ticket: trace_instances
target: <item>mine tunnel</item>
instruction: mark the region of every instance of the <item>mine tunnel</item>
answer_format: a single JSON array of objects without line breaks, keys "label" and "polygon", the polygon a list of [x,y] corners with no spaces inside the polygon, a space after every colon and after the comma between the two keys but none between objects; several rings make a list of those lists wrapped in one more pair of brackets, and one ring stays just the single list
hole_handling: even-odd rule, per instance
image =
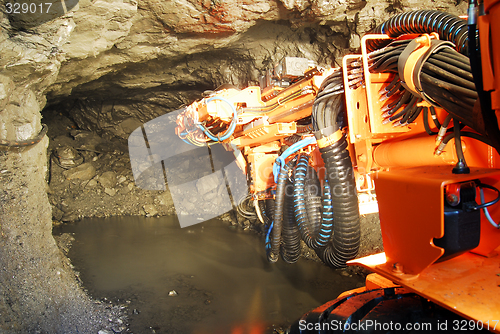
[{"label": "mine tunnel", "polygon": [[[333,232],[326,223],[299,241],[303,226],[296,212],[312,207],[320,218],[335,214],[336,186],[347,188],[343,182],[324,181],[329,168],[331,133],[322,132],[316,156],[288,159],[272,171],[280,155],[312,134],[311,113],[291,122],[291,110],[278,115],[272,113],[290,101],[313,93],[309,85],[290,98],[278,99],[266,120],[234,128],[226,126],[243,114],[234,108],[257,114],[248,86],[263,90],[260,104],[275,98],[267,89],[278,73],[292,73],[290,62],[300,67],[301,74],[278,74],[277,95],[303,80],[333,72],[325,81],[343,80],[334,69],[343,66],[343,56],[361,53],[362,37],[387,20],[399,14],[419,9],[461,15],[467,12],[467,2],[438,0],[432,2],[355,0],[351,1],[284,0],[262,1],[153,1],[118,0],[26,2],[2,0],[0,47],[2,51],[0,79],[0,293],[0,333],[285,333],[302,315],[352,289],[364,289],[368,269],[346,265],[346,261],[384,251],[378,210],[372,207],[358,211],[358,203],[373,200],[371,191],[355,196],[356,182],[369,182],[346,165],[337,173],[349,175],[354,194],[337,202],[340,210],[354,200],[356,228],[352,237],[355,251],[327,248],[331,234],[342,236],[343,230]],[[259,151],[252,133],[232,146],[222,144],[234,130],[249,134],[252,127],[271,126],[271,118],[294,124],[278,140],[281,147]],[[200,100],[217,107],[223,121],[201,113],[205,126],[190,128],[193,108]],[[303,189],[293,188],[304,200],[285,194],[283,203],[265,204],[280,195],[280,188],[306,177],[314,174]],[[226,92],[250,95],[245,102],[229,103]],[[476,186],[489,196],[495,188],[482,179]],[[261,180],[255,168],[260,162],[272,169]],[[283,219],[282,237],[292,241],[276,241],[276,226]],[[332,121],[347,125],[348,114],[339,114]],[[247,168],[232,151],[246,155]],[[297,112],[312,107],[312,101],[296,107]],[[460,244],[457,254],[475,248]],[[298,226],[286,226],[288,220],[299,219]],[[367,159],[358,154],[358,169]],[[385,151],[377,147],[379,164]],[[491,139],[486,143],[494,148],[498,140]],[[474,186],[467,184],[462,190],[469,193]],[[477,212],[495,200],[477,206]],[[330,195],[324,195],[329,183],[332,187]],[[326,167],[316,164],[322,156]],[[272,190],[261,183],[273,183]]]}]

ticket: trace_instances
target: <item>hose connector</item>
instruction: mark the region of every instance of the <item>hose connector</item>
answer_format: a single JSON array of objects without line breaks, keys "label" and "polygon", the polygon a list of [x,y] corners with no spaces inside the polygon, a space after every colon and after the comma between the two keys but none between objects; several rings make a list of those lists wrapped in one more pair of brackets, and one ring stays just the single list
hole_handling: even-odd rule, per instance
[{"label": "hose connector", "polygon": [[469,26],[478,24],[477,23],[478,13],[478,9],[477,4],[475,0],[469,0],[469,6],[467,12],[468,17],[467,20]]},{"label": "hose connector", "polygon": [[441,141],[438,146],[438,148],[437,146],[434,152],[435,155],[438,156],[443,152],[445,147],[446,147],[447,143],[446,143],[441,140]]},{"label": "hose connector", "polygon": [[440,129],[436,138],[436,145],[441,145],[445,135],[446,135],[447,129],[447,127],[442,126]]}]

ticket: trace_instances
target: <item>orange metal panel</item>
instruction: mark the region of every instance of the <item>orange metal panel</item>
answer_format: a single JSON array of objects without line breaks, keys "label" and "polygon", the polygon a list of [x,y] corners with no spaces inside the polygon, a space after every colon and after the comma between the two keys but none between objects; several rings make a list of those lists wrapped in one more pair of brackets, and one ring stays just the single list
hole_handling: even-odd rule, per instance
[{"label": "orange metal panel", "polygon": [[358,293],[362,293],[366,291],[367,289],[367,287],[359,287],[361,288],[357,288],[346,291],[340,294],[337,298],[338,299],[340,299],[348,296],[351,295]]},{"label": "orange metal panel", "polygon": [[[402,275],[390,269],[385,262],[385,252],[376,255],[350,261],[348,265],[360,265],[381,275],[397,284],[409,289],[422,296],[468,319],[474,320],[476,325],[483,325],[483,328],[500,334],[500,257],[498,256],[488,258],[470,253],[466,253],[446,261],[434,264],[412,279],[407,279]],[[457,328],[450,323],[448,329]]]},{"label": "orange metal panel", "polygon": [[251,193],[258,193],[264,191],[268,189],[274,185],[274,179],[272,169],[274,163],[278,156],[278,154],[260,153],[249,153],[248,156],[248,162],[250,165],[250,170],[252,181],[250,188]]},{"label": "orange metal panel", "polygon": [[395,284],[390,280],[376,273],[373,273],[366,276],[366,289],[369,290],[383,288],[396,287],[394,286],[398,286]]},{"label": "orange metal panel", "polygon": [[239,147],[258,145],[260,145],[285,137],[289,136],[297,132],[296,123],[292,122],[293,123],[276,123],[268,125],[264,124],[250,129],[243,132],[241,136],[231,141],[231,143]]},{"label": "orange metal panel", "polygon": [[419,167],[400,169],[393,169],[389,172],[379,172],[375,180],[382,234],[387,260],[387,265],[396,267],[402,274],[417,275],[434,262],[443,254],[444,250],[433,245],[433,238],[441,238],[444,234],[444,185],[477,179],[486,180],[491,184],[491,179],[500,180],[500,171],[491,169],[471,168],[471,174],[452,174],[449,166],[444,167]]},{"label": "orange metal panel", "polygon": [[[430,165],[439,166],[455,164],[458,160],[456,154],[454,138],[450,140],[445,150],[439,156],[434,154],[435,145],[435,138],[423,133],[422,135],[404,140],[393,140],[382,143],[375,147],[373,154],[375,164],[381,167],[400,167],[421,166]],[[491,168],[500,167],[496,161],[497,153],[490,150],[491,147],[474,139],[466,137],[462,137],[462,145],[466,161],[469,166]]]},{"label": "orange metal panel", "polygon": [[500,109],[500,31],[500,2],[495,0],[490,0],[485,2],[486,15],[482,15],[478,17],[479,35],[481,43],[481,57],[483,73],[484,90],[491,91],[491,95],[492,109],[496,110]]}]

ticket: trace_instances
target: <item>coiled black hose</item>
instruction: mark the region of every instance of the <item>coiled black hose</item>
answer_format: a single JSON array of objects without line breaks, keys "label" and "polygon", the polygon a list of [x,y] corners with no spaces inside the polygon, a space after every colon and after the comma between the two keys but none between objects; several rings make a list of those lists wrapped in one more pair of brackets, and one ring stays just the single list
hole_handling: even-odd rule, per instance
[{"label": "coiled black hose", "polygon": [[[441,40],[450,41],[456,45],[456,50],[464,55],[468,55],[468,29],[467,22],[457,16],[443,12],[434,10],[418,10],[399,14],[391,18],[382,24],[375,28],[374,33],[380,33],[389,35],[391,37],[395,38],[405,34],[419,34],[436,32]],[[386,42],[379,40],[370,40],[367,45],[369,52],[377,50],[383,46]]]},{"label": "coiled black hose", "polygon": [[285,199],[286,185],[288,177],[289,172],[293,167],[296,162],[296,157],[295,157],[284,165],[280,170],[278,175],[278,179],[275,198],[275,206],[271,230],[270,243],[270,248],[267,249],[267,257],[270,262],[276,262],[279,257],[280,251],[283,218],[283,212]]},{"label": "coiled black hose", "polygon": [[313,105],[311,115],[314,132],[327,127],[332,124],[331,123],[336,121],[338,114],[335,115],[335,118],[328,117],[327,112],[329,110],[341,108],[345,109],[345,104],[343,96],[344,91],[342,71],[336,71],[325,79],[320,88]]},{"label": "coiled black hose", "polygon": [[[333,224],[333,234],[326,246],[315,250],[322,260],[328,265],[335,268],[341,268],[346,266],[346,261],[353,259],[358,253],[360,241],[360,228],[358,202],[356,187],[353,172],[353,168],[348,149],[346,137],[342,135],[340,140],[319,148],[325,165],[327,174],[325,182],[331,191],[332,215],[328,212],[323,214],[323,219],[331,217]],[[311,118],[317,139],[322,139],[337,132],[343,126],[339,120],[345,111],[345,101],[341,71],[332,74],[321,87],[313,106]],[[327,90],[330,86],[340,87],[325,92],[321,89]],[[323,103],[330,99],[335,102],[331,104]]]},{"label": "coiled black hose", "polygon": [[319,198],[319,201],[311,200],[307,198],[306,187],[306,182],[309,156],[304,155],[299,158],[295,172],[295,176],[293,200],[293,204],[296,222],[302,239],[310,249],[317,249],[326,246],[331,237],[333,230],[333,218],[330,188],[327,181],[325,185],[322,198],[316,197],[312,198]]},{"label": "coiled black hose", "polygon": [[[282,236],[282,240],[281,255],[283,260],[287,263],[291,264],[297,262],[300,256],[301,245],[300,244],[300,236],[298,227],[295,220],[294,210],[293,203],[293,195],[290,191],[286,191],[285,196],[283,218]],[[287,181],[286,188],[290,188],[294,186],[288,178]]]},{"label": "coiled black hose", "polygon": [[312,166],[308,165],[307,168],[305,184],[306,204],[306,208],[307,214],[313,234],[316,234],[318,231],[322,220],[321,213],[321,187],[318,176],[315,170]]},{"label": "coiled black hose", "polygon": [[332,267],[341,268],[346,266],[346,261],[353,259],[358,253],[360,242],[360,223],[357,194],[353,171],[352,163],[350,157],[346,137],[344,134],[340,140],[326,147],[320,149],[321,154],[324,161],[332,194],[332,204],[334,216],[334,222],[333,237],[330,243],[326,247],[316,250],[319,257],[327,264]]}]

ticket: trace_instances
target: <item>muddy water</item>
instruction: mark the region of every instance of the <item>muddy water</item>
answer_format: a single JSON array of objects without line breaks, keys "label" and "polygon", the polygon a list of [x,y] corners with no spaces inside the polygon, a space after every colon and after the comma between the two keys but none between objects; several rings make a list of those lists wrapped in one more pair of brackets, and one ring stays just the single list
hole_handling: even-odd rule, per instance
[{"label": "muddy water", "polygon": [[128,304],[130,328],[133,333],[249,333],[252,327],[256,333],[272,333],[275,328],[289,325],[304,313],[334,298],[341,292],[358,286],[363,280],[359,277],[348,277],[319,263],[302,259],[297,264],[289,265],[282,262],[271,264],[266,260],[262,237],[254,233],[230,226],[225,222],[216,219],[186,228],[180,229],[176,216],[159,218],[127,217],[100,219],[88,219],[59,228],[54,233],[72,233],[75,238],[69,256],[90,294],[97,299]]}]

